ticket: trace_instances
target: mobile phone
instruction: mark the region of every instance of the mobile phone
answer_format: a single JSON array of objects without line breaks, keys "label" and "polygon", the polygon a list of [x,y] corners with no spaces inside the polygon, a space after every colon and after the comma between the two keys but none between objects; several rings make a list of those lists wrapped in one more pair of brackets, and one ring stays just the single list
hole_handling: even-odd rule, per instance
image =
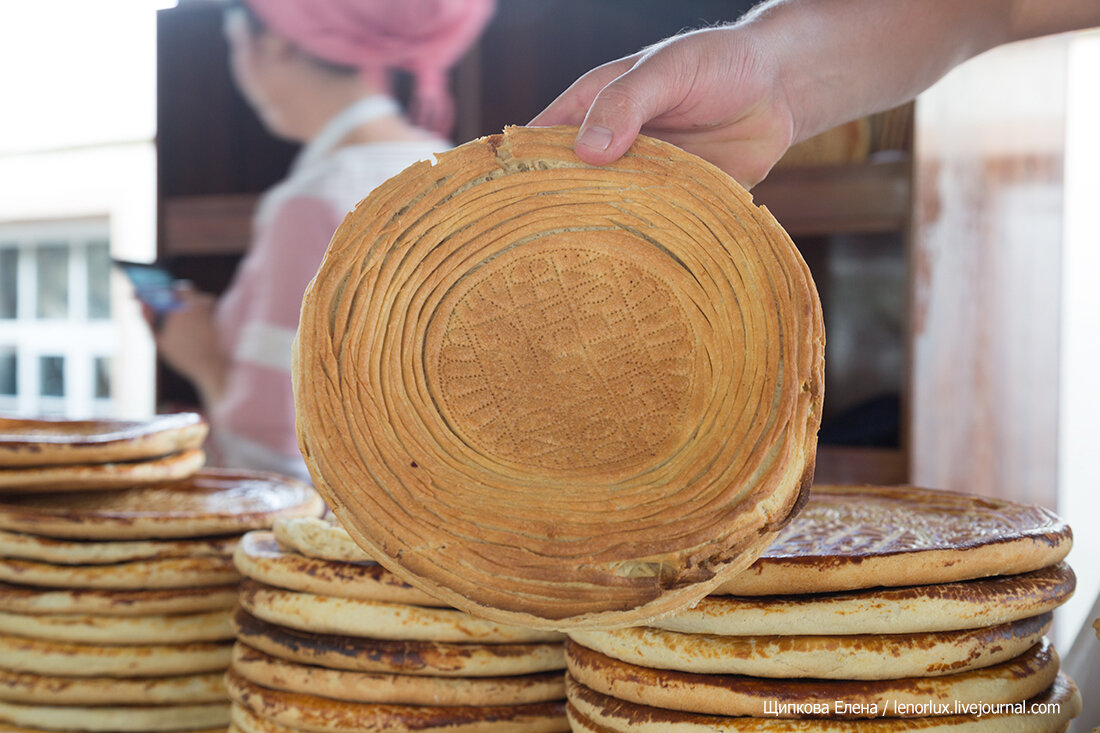
[{"label": "mobile phone", "polygon": [[156,263],[145,263],[113,259],[114,264],[124,272],[134,287],[135,295],[141,302],[147,305],[158,315],[178,309],[183,305],[175,290],[175,284],[177,279],[167,267]]}]

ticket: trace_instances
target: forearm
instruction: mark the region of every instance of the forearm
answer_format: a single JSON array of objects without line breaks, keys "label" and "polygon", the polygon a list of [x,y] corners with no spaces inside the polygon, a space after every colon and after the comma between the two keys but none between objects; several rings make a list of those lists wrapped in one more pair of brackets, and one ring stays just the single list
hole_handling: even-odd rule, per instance
[{"label": "forearm", "polygon": [[797,142],[854,117],[888,109],[915,97],[956,65],[1002,43],[1100,24],[1100,3],[1095,0],[877,0],[780,0],[759,6],[737,25],[752,26],[751,38],[761,45],[761,52],[779,59],[779,83],[787,98],[795,123],[794,138]]}]

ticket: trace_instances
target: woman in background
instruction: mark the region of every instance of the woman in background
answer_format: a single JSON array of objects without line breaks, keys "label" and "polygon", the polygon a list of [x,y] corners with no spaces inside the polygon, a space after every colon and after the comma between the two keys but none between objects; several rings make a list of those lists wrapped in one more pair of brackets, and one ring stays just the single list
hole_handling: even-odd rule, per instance
[{"label": "woman in background", "polygon": [[[286,179],[264,194],[254,219],[253,242],[228,291],[221,298],[184,288],[180,293],[184,307],[167,315],[155,337],[163,360],[194,383],[212,427],[212,465],[275,471],[309,480],[297,447],[290,376],[291,353],[303,292],[317,269],[333,233],[348,211],[376,186],[413,163],[451,146],[446,137],[453,123],[453,104],[447,92],[447,72],[473,43],[493,12],[493,0],[244,0],[231,4],[225,12],[225,32],[230,48],[230,66],[236,84],[265,125],[275,136],[305,143]],[[389,94],[388,74],[394,68],[411,72],[414,85],[409,118]]]}]

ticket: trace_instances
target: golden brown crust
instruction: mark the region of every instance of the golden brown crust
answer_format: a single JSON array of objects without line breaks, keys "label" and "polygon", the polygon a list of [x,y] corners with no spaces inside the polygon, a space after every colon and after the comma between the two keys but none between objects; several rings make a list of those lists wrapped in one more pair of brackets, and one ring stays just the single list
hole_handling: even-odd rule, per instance
[{"label": "golden brown crust", "polygon": [[183,480],[191,476],[203,466],[206,459],[202,449],[193,449],[143,461],[90,464],[70,464],[42,467],[0,467],[0,494],[18,495],[27,493],[58,494],[64,497],[76,492],[115,490],[144,486],[155,483]]},{"label": "golden brown crust", "polygon": [[12,671],[48,675],[95,677],[154,677],[207,672],[227,669],[230,661],[232,644],[227,643],[206,643],[139,645],[82,644],[67,642],[54,642],[0,634],[0,666]]},{"label": "golden brown crust", "polygon": [[821,307],[806,265],[775,220],[720,170],[663,142],[642,137],[618,163],[602,167],[585,166],[572,152],[573,129],[511,128],[411,167],[375,190],[342,224],[304,301],[294,366],[300,446],[317,486],[358,545],[392,571],[451,605],[507,623],[547,628],[635,623],[697,599],[744,566],[791,515],[812,472],[823,387]]},{"label": "golden brown crust", "polygon": [[314,731],[346,731],[369,730],[406,731],[466,731],[481,733],[549,733],[569,730],[564,713],[564,701],[498,706],[423,706],[358,703],[334,700],[311,695],[275,691],[251,683],[231,669],[226,674],[226,683],[232,700],[262,717],[290,727]]},{"label": "golden brown crust", "polygon": [[896,717],[908,717],[921,714],[921,706],[931,702],[939,704],[1016,702],[1039,694],[1053,683],[1058,673],[1059,659],[1052,646],[1044,639],[1021,656],[983,669],[942,676],[867,681],[806,679],[772,679],[738,675],[702,674],[644,667],[623,662],[585,648],[571,641],[566,643],[566,659],[571,676],[590,689],[617,699],[660,708],[717,715],[767,717],[795,717],[793,707],[775,708],[776,703],[805,706],[828,706],[835,716],[852,717],[834,709],[835,701],[842,700],[864,711],[873,705],[880,711],[913,711]]},{"label": "golden brown crust", "polygon": [[267,528],[280,516],[320,516],[324,505],[311,487],[290,478],[256,471],[204,469],[187,480],[110,492],[86,492],[55,495],[7,497],[0,503],[0,528],[49,537],[73,539],[144,539],[196,537],[243,532],[252,529]]},{"label": "golden brown crust", "polygon": [[1064,521],[1045,508],[980,496],[904,486],[815,486],[804,509],[749,569],[720,585],[714,592],[720,595],[779,595],[841,591],[885,586],[935,584],[999,575],[1026,573],[1060,563],[1072,546],[1072,533]]},{"label": "golden brown crust", "polygon": [[240,578],[230,557],[200,556],[138,561],[105,565],[58,565],[10,559],[0,562],[0,582],[63,589],[137,590],[148,589],[166,589],[224,585],[236,582]]},{"label": "golden brown crust", "polygon": [[569,637],[582,646],[631,664],[697,673],[750,675],[759,677],[879,680],[907,677],[935,676],[991,666],[1018,656],[1039,642],[1050,626],[1051,613],[987,628],[945,632],[836,636],[726,636],[680,633],[645,627],[611,630],[575,630]]},{"label": "golden brown crust", "polygon": [[128,616],[173,613],[188,613],[232,608],[237,604],[238,590],[237,584],[150,590],[109,590],[62,588],[47,589],[0,583],[0,611],[33,614],[59,614],[80,613],[113,616]]},{"label": "golden brown crust", "polygon": [[160,415],[141,421],[0,418],[0,466],[57,466],[63,464],[96,464],[145,460],[199,448],[208,433],[208,425],[196,412]]},{"label": "golden brown crust", "polygon": [[459,677],[474,677],[529,674],[561,669],[565,666],[561,643],[495,644],[400,641],[306,632],[267,623],[239,609],[232,620],[239,640],[272,656],[304,664],[354,671]]},{"label": "golden brown crust", "polygon": [[655,620],[649,625],[677,632],[731,635],[882,634],[955,630],[995,625],[1038,615],[1059,607],[1072,596],[1077,581],[1073,572],[1065,563],[1020,575],[1010,575],[951,583],[835,593],[786,596],[708,596],[694,606]]},{"label": "golden brown crust", "polygon": [[203,556],[232,556],[239,539],[237,536],[176,540],[92,541],[70,541],[0,530],[0,557],[20,559],[64,565],[81,565],[108,564],[132,561]]},{"label": "golden brown crust", "polygon": [[1070,720],[1081,712],[1081,697],[1073,681],[1060,673],[1052,686],[1025,703],[1026,711],[1023,715],[1013,711],[990,714],[979,717],[967,715],[949,715],[909,718],[879,717],[867,720],[812,718],[797,720],[769,717],[732,717],[673,711],[618,700],[596,692],[567,676],[568,714],[577,732],[596,733],[715,733],[723,731],[742,733],[767,733],[782,731],[801,733],[890,733],[905,731],[920,731],[927,733],[1052,733],[1063,731]]},{"label": "golden brown crust", "polygon": [[564,700],[564,675],[559,671],[513,676],[473,677],[443,677],[334,670],[282,660],[239,643],[235,646],[232,668],[245,679],[266,688],[353,702],[404,705],[482,706],[512,705]]},{"label": "golden brown crust", "polygon": [[243,575],[265,584],[292,590],[340,597],[428,606],[445,606],[440,601],[411,586],[375,562],[346,562],[315,559],[293,552],[283,552],[269,531],[253,531],[243,536],[234,556],[235,565]]},{"label": "golden brown crust", "polygon": [[53,705],[169,704],[224,702],[227,698],[222,671],[191,675],[181,675],[161,677],[101,678],[30,674],[13,672],[0,668],[0,699],[16,702]]}]

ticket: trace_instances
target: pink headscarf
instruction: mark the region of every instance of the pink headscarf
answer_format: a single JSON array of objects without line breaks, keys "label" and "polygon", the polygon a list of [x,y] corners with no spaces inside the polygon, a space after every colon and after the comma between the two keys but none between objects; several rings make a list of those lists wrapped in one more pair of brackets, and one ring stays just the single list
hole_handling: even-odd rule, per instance
[{"label": "pink headscarf", "polygon": [[389,88],[386,70],[403,69],[413,74],[415,82],[410,113],[413,123],[446,137],[450,133],[454,120],[454,104],[448,90],[447,72],[474,42],[494,12],[496,0],[245,0],[255,13],[273,30],[319,59],[360,69],[365,78],[384,90]]}]

